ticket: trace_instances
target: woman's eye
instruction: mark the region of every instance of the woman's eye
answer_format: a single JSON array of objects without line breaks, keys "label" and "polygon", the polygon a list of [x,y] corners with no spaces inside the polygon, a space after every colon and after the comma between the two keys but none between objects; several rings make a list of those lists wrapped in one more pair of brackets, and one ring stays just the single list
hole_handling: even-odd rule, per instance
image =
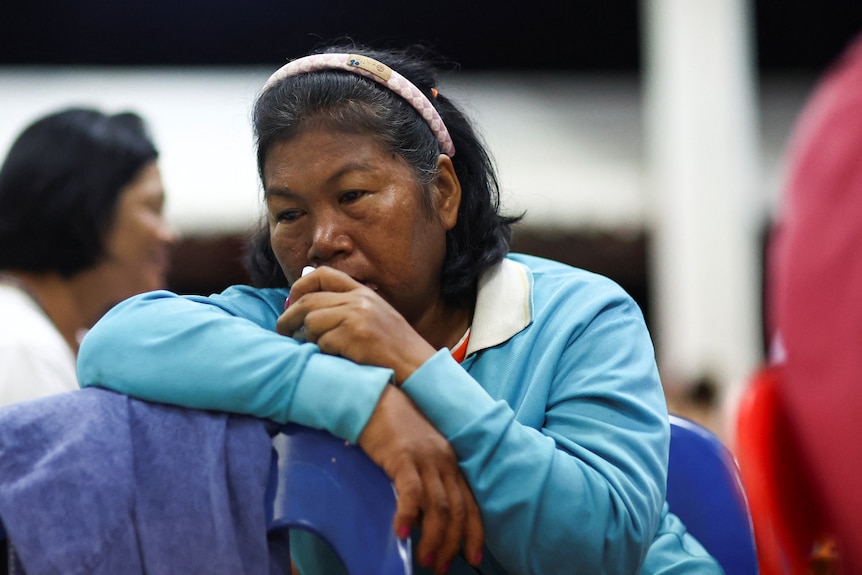
[{"label": "woman's eye", "polygon": [[339,198],[340,203],[348,203],[357,200],[363,194],[361,191],[357,191],[350,191],[343,193]]},{"label": "woman's eye", "polygon": [[288,222],[296,220],[300,216],[300,212],[297,210],[287,210],[276,213],[276,217],[277,221],[281,222],[283,221]]},{"label": "woman's eye", "polygon": [[158,214],[162,214],[164,210],[165,201],[165,197],[162,195],[160,195],[149,197],[145,202],[146,209]]}]

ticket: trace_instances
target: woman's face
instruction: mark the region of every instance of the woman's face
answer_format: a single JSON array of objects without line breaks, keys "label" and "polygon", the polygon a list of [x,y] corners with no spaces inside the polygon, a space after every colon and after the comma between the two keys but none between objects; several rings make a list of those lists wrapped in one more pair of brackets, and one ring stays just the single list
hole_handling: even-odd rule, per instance
[{"label": "woman's face", "polygon": [[330,266],[373,288],[412,324],[427,310],[440,302],[440,273],[446,250],[445,234],[455,223],[461,191],[449,159],[442,155],[440,175],[432,185],[430,209],[410,168],[399,158],[366,137],[313,128],[286,142],[274,145],[266,155],[263,176],[273,252],[290,283],[298,278],[304,265]]},{"label": "woman's face", "polygon": [[106,252],[105,267],[110,270],[111,277],[109,283],[115,292],[115,298],[123,299],[132,295],[165,287],[168,268],[170,247],[177,241],[177,234],[163,217],[165,195],[158,167],[155,162],[144,167],[133,181],[122,190],[117,202],[114,220],[106,238]]}]

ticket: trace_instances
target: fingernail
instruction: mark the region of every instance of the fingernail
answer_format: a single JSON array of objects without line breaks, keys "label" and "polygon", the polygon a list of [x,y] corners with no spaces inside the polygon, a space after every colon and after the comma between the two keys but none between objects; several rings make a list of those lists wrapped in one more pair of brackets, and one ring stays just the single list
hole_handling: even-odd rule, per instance
[{"label": "fingernail", "polygon": [[482,562],[483,554],[482,550],[480,549],[476,554],[474,558],[474,565],[478,565]]},{"label": "fingernail", "polygon": [[442,568],[436,571],[437,575],[444,575],[449,572],[449,569],[451,564],[452,563],[448,562],[442,566]]},{"label": "fingernail", "polygon": [[290,297],[288,296],[285,301],[284,308],[285,309],[287,309],[290,305]]},{"label": "fingernail", "polygon": [[399,528],[397,534],[399,538],[403,540],[408,538],[410,534],[410,527],[405,525]]},{"label": "fingernail", "polygon": [[434,561],[435,556],[434,553],[428,553],[430,554],[426,555],[422,562],[422,566],[427,567],[431,565]]}]

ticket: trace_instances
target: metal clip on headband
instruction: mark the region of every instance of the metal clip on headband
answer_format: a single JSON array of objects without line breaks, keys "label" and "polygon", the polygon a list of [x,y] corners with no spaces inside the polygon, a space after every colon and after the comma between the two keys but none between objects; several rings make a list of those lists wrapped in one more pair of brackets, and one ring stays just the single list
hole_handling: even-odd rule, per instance
[{"label": "metal clip on headband", "polygon": [[310,72],[328,69],[336,69],[349,71],[371,79],[385,86],[400,96],[415,108],[426,121],[435,135],[444,153],[451,157],[455,155],[455,149],[450,135],[439,114],[427,97],[413,84],[397,72],[378,61],[362,55],[338,53],[310,55],[291,61],[272,74],[263,87],[263,91],[282,79]]}]

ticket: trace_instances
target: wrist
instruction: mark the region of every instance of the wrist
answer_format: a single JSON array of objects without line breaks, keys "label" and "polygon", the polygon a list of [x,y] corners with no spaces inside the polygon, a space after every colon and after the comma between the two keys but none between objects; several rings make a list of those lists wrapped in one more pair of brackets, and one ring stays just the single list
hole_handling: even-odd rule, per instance
[{"label": "wrist", "polygon": [[400,387],[408,378],[437,352],[431,346],[426,344],[422,349],[415,349],[406,355],[402,357],[397,366],[393,368],[394,376],[394,383],[396,387]]}]

